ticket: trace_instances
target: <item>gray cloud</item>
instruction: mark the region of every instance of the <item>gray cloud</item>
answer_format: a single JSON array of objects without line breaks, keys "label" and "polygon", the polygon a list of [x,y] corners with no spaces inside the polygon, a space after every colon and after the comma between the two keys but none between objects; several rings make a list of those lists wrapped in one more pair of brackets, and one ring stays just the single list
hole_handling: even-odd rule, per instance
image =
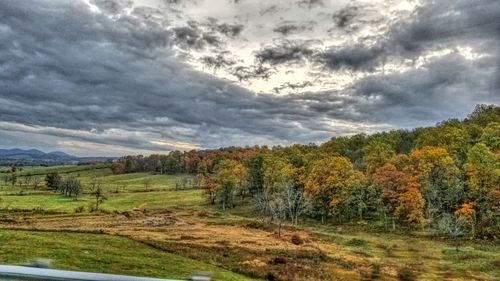
[{"label": "gray cloud", "polygon": [[[146,29],[133,18],[117,19],[118,25],[104,15],[92,14],[84,4],[61,5],[57,3],[48,6],[44,1],[27,4],[3,2],[0,11],[2,20],[1,39],[3,45],[1,54],[2,68],[0,119],[5,122],[43,128],[27,132],[101,143],[152,149],[151,145],[141,142],[141,136],[151,134],[166,139],[178,140],[180,128],[189,128],[179,141],[186,141],[205,147],[219,146],[220,142],[208,142],[208,135],[219,135],[218,131],[231,131],[235,139],[246,139],[248,144],[252,144],[252,138],[265,140],[271,143],[283,140],[308,140],[313,136],[326,137],[327,131],[310,134],[317,125],[310,121],[315,116],[294,99],[282,99],[268,95],[258,96],[241,88],[192,70],[174,58],[168,50],[169,29],[153,24]],[[139,138],[103,137],[111,129],[138,133]],[[246,75],[266,75],[264,68],[241,71]],[[305,127],[297,128],[292,125],[291,120],[304,123]],[[80,131],[96,131],[90,137]],[[59,27],[61,22],[72,22],[72,24]],[[225,140],[230,141],[231,137],[225,136]]]},{"label": "gray cloud", "polygon": [[491,91],[488,86],[492,77],[490,75],[495,69],[495,63],[485,58],[477,62],[470,61],[455,53],[443,57],[431,62],[420,68],[404,72],[387,75],[373,75],[362,79],[352,87],[353,95],[372,102],[358,107],[358,112],[371,121],[376,123],[391,120],[401,126],[408,127],[419,126],[419,120],[444,120],[456,115],[464,118],[464,114],[471,110],[472,105],[479,103],[500,103],[500,97],[499,92]]},{"label": "gray cloud", "polygon": [[307,41],[298,41],[282,40],[271,46],[265,47],[258,51],[255,55],[256,60],[260,63],[267,63],[271,65],[285,64],[294,63],[303,63],[307,59],[314,54],[314,50],[310,46],[311,42]]},{"label": "gray cloud", "polygon": [[211,17],[209,26],[215,31],[216,31],[228,37],[233,38],[239,36],[244,29],[244,25],[242,24],[231,24],[225,23],[219,24],[217,20],[212,18]]},{"label": "gray cloud", "polygon": [[324,4],[323,0],[299,0],[301,1],[296,1],[296,4],[301,7],[310,9],[318,7],[324,6]]},{"label": "gray cloud", "polygon": [[215,71],[221,69],[226,69],[230,68],[237,63],[236,60],[232,59],[233,58],[228,57],[229,53],[228,51],[224,51],[219,53],[214,56],[203,56],[201,59],[202,62],[207,68],[215,70]]},{"label": "gray cloud", "polygon": [[301,89],[305,88],[309,86],[313,86],[313,83],[309,81],[303,81],[305,82],[297,83],[291,83],[289,82],[285,83],[278,87],[275,87],[274,90],[277,93],[279,93],[285,89],[289,89],[294,90]]},{"label": "gray cloud", "polygon": [[280,23],[277,27],[272,30],[275,32],[281,34],[285,36],[292,34],[299,33],[307,31],[312,31],[314,26],[317,23],[313,21],[298,23],[297,23],[293,21],[285,21]]},{"label": "gray cloud", "polygon": [[[498,44],[500,36],[500,23],[497,19],[500,15],[500,2],[492,0],[486,0],[471,2],[466,0],[456,1],[425,1],[417,9],[410,18],[404,18],[394,22],[385,36],[380,36],[375,39],[361,37],[360,41],[350,46],[333,47],[321,52],[315,57],[315,61],[332,70],[339,70],[344,69],[370,71],[374,68],[391,60],[398,62],[406,60],[414,60],[428,52],[437,51],[447,48],[455,48],[459,46],[475,46],[480,53],[493,53],[494,57],[499,57],[499,51]],[[345,25],[351,22],[362,7],[348,6],[333,16],[337,21],[337,25]],[[483,48],[486,44],[491,48]]]},{"label": "gray cloud", "polygon": [[382,63],[382,56],[385,52],[384,48],[377,46],[371,46],[367,47],[362,45],[354,45],[354,46],[335,48],[331,48],[321,52],[316,53],[315,57],[315,61],[320,64],[331,70],[340,70],[345,69],[354,71],[359,70],[371,71]]},{"label": "gray cloud", "polygon": [[[68,149],[72,145],[81,151],[101,145],[107,150],[114,146],[121,148],[112,153],[124,151],[157,151],[190,147],[213,148],[228,145],[283,144],[326,140],[334,135],[376,131],[382,129],[425,125],[451,117],[463,117],[476,103],[499,103],[500,75],[500,2],[489,0],[427,2],[406,17],[400,16],[387,23],[386,32],[368,37],[352,36],[354,42],[330,40],[322,50],[314,39],[321,31],[323,22],[319,18],[317,27],[307,32],[279,31],[280,39],[272,41],[277,34],[272,31],[285,22],[282,18],[266,27],[261,25],[258,18],[223,17],[211,20],[209,15],[194,22],[181,11],[192,2],[166,3],[179,9],[179,14],[171,14],[163,9],[133,5],[128,1],[91,1],[102,10],[94,13],[87,4],[79,1],[22,1],[6,0],[0,2],[0,140],[0,146],[11,145],[18,140],[19,146],[33,146],[50,147],[51,143],[61,143]],[[310,9],[321,8],[331,4],[320,1],[300,1],[285,9],[283,3],[269,4],[273,13],[285,13],[289,17],[297,16],[292,24],[301,25],[299,15]],[[242,83],[229,81],[195,69],[177,53],[179,48],[197,58],[196,62],[211,70],[224,69]],[[369,22],[362,9],[353,9],[352,14],[333,11],[338,28]],[[325,80],[350,71],[356,77],[343,88],[312,90]],[[278,81],[275,88],[282,94],[258,93],[242,87],[256,79]],[[299,70],[322,73],[320,79],[311,83],[306,76],[287,80],[288,74]],[[252,45],[256,30],[267,27],[265,43]],[[248,52],[253,65],[245,63],[231,44]],[[387,63],[394,65],[395,70],[386,72],[378,71]],[[471,50],[471,58],[465,55],[463,48]],[[248,7],[245,0],[237,7]]]},{"label": "gray cloud", "polygon": [[174,35],[173,39],[177,45],[185,49],[191,49],[189,48],[199,49],[203,49],[208,46],[218,47],[222,45],[221,39],[215,34],[211,32],[204,32],[198,27],[198,23],[194,22],[189,22],[189,25],[181,27],[176,27],[172,29]]},{"label": "gray cloud", "polygon": [[110,14],[114,15],[122,13],[124,9],[133,7],[133,1],[131,0],[91,0],[90,2],[98,7],[102,10]]},{"label": "gray cloud", "polygon": [[260,64],[260,65],[253,66],[249,67],[243,66],[237,66],[230,69],[231,72],[233,76],[237,77],[237,78],[240,82],[243,81],[247,81],[253,79],[264,79],[266,80],[270,78],[273,73],[274,72],[272,68],[266,67]]}]

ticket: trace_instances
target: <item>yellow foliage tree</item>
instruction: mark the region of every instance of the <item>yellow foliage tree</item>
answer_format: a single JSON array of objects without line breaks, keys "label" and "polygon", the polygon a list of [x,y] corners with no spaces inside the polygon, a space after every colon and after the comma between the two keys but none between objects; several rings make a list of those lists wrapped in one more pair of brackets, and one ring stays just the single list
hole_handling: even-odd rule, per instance
[{"label": "yellow foliage tree", "polygon": [[360,179],[364,178],[363,174],[354,170],[352,164],[349,159],[339,156],[335,156],[317,161],[314,165],[307,179],[305,187],[307,192],[320,209],[322,222],[324,223],[332,208],[334,208],[343,200],[347,190],[351,187],[359,183]]}]

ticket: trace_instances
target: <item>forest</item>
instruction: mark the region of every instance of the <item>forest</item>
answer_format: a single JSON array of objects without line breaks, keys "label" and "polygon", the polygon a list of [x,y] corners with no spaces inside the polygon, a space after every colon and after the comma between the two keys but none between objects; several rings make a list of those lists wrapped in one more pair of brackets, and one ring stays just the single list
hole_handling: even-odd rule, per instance
[{"label": "forest", "polygon": [[[279,225],[283,223],[296,224],[308,219],[317,220],[324,224],[340,224],[345,223],[372,224],[387,231],[424,230],[441,237],[462,237],[497,240],[500,235],[500,107],[493,105],[478,105],[464,120],[450,119],[439,123],[432,127],[422,127],[409,130],[400,129],[368,135],[364,134],[335,137],[319,145],[315,144],[283,146],[230,147],[210,150],[174,151],[164,155],[136,156],[123,156],[113,163],[112,170],[115,174],[146,172],[165,174],[189,173],[195,176],[193,181],[187,184],[203,189],[207,202],[225,210],[244,205],[251,208],[264,219]],[[187,186],[185,181],[175,186]]]}]

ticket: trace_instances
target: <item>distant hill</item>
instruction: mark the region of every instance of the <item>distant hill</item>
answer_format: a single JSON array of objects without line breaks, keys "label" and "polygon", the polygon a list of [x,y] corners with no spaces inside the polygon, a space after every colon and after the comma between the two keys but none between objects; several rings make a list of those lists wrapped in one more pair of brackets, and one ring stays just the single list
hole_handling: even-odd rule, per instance
[{"label": "distant hill", "polygon": [[25,149],[13,148],[11,149],[0,149],[0,165],[10,165],[14,164],[23,165],[45,165],[68,164],[73,164],[93,162],[100,161],[110,161],[114,159],[109,157],[79,157],[71,155],[61,151],[55,151],[47,153],[36,149]]}]

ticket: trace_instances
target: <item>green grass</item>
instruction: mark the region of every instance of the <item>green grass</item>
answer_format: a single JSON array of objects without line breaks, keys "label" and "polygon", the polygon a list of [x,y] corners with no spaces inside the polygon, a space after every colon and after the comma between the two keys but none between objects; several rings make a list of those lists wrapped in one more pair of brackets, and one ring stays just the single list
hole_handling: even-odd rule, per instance
[{"label": "green grass", "polygon": [[[102,209],[108,211],[122,211],[131,210],[135,208],[149,210],[169,208],[186,208],[195,209],[200,208],[203,201],[202,192],[199,190],[179,190],[177,191],[134,192],[112,193],[106,193],[107,200],[101,206]],[[82,206],[88,209],[95,199],[88,195],[81,195],[78,200],[54,193],[45,194],[10,195],[1,197],[0,208],[6,211],[23,210],[27,211],[32,210],[39,210],[55,212],[70,213],[74,212],[75,208]]]},{"label": "green grass", "polygon": [[184,279],[198,272],[211,272],[216,280],[226,281],[235,280],[254,280],[243,276],[202,262],[165,252],[127,238],[100,234],[49,232],[37,232],[0,230],[0,264],[22,264],[40,258],[51,259],[57,269],[61,269],[119,274]]},{"label": "green grass", "polygon": [[[203,202],[201,190],[180,190],[174,191],[176,182],[184,177],[193,178],[188,175],[163,175],[144,173],[137,173],[114,175],[108,164],[97,164],[95,165],[73,165],[46,167],[24,167],[22,171],[18,171],[18,181],[22,181],[23,175],[29,174],[40,178],[43,186],[46,173],[57,171],[64,177],[74,176],[81,180],[83,187],[83,192],[77,200],[50,191],[43,187],[37,190],[27,186],[12,185],[2,180],[0,184],[0,209],[9,210],[31,210],[35,209],[53,212],[72,213],[77,207],[82,206],[88,209],[94,200],[89,194],[89,183],[95,177],[99,178],[108,199],[102,205],[102,209],[109,211],[124,211],[136,208],[143,209],[158,209],[175,207],[180,208],[198,208]],[[146,191],[145,178],[150,182]]]}]

